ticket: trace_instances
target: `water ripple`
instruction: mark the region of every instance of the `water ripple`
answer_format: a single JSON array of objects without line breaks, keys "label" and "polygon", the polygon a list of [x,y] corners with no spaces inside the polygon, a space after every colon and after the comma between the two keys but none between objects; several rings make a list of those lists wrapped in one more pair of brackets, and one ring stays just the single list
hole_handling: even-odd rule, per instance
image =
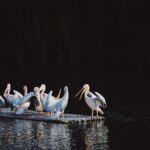
[{"label": "water ripple", "polygon": [[[126,149],[132,149],[129,147],[133,147],[133,149],[137,148],[143,145],[149,145],[148,138],[145,138],[149,136],[148,131],[150,131],[149,125],[150,121],[150,117],[147,115],[149,111],[141,110],[137,112],[128,110],[119,110],[113,111],[108,112],[106,118],[100,121],[85,124],[75,125],[71,125],[57,124],[41,122],[21,120],[11,120],[0,118],[0,149],[5,150],[13,149],[18,150],[22,149],[29,150],[33,149],[38,150],[79,150],[85,149],[88,150],[101,150],[120,149],[124,149],[120,144],[124,144]],[[130,144],[125,145],[129,142]]]},{"label": "water ripple", "polygon": [[[51,150],[60,149],[64,150],[63,149],[67,150],[74,149],[91,149],[96,148],[101,149],[104,147],[108,147],[107,140],[107,136],[108,130],[106,126],[105,126],[103,122],[80,125],[71,126],[60,124],[53,124],[41,122],[30,121],[18,120],[14,120],[0,119],[0,134],[1,132],[0,141],[0,149],[53,149]],[[106,150],[108,149],[110,148],[106,148]],[[101,148],[99,148],[100,145]]]}]

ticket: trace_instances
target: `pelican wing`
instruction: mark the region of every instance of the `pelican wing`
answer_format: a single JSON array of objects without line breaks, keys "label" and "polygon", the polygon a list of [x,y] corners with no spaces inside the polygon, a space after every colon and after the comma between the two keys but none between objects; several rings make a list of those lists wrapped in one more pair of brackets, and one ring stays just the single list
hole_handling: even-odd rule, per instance
[{"label": "pelican wing", "polygon": [[27,110],[30,105],[30,102],[26,102],[24,103],[18,107],[16,112],[14,113],[18,115],[23,113]]},{"label": "pelican wing", "polygon": [[19,92],[15,90],[13,90],[14,96],[20,98],[24,96]]},{"label": "pelican wing", "polygon": [[28,102],[31,97],[35,95],[35,93],[33,92],[29,92],[28,94],[19,99],[18,104],[16,105],[20,105],[26,102]]},{"label": "pelican wing", "polygon": [[64,112],[64,111],[66,108],[68,104],[69,94],[68,88],[69,87],[65,86],[65,91],[63,92],[65,92],[62,98],[61,97],[61,101],[57,104],[56,112],[59,111]]},{"label": "pelican wing", "polygon": [[89,91],[88,90],[88,94],[87,92],[88,96],[89,96],[93,98],[96,98],[96,95]]},{"label": "pelican wing", "polygon": [[5,101],[1,95],[0,97],[0,106],[4,107],[5,105]]},{"label": "pelican wing", "polygon": [[45,105],[48,105],[50,102],[52,95],[53,91],[51,90],[47,96],[45,100]]},{"label": "pelican wing", "polygon": [[95,93],[99,101],[102,103],[103,107],[106,107],[107,105],[105,99],[100,93],[96,92]]},{"label": "pelican wing", "polygon": [[60,99],[55,100],[53,96],[52,95],[53,90],[52,92],[51,90],[47,96],[45,104],[45,108],[47,112],[51,112],[55,111],[57,104],[60,100]]},{"label": "pelican wing", "polygon": [[44,107],[45,107],[48,95],[49,94],[43,93],[43,96],[41,96],[41,102]]}]

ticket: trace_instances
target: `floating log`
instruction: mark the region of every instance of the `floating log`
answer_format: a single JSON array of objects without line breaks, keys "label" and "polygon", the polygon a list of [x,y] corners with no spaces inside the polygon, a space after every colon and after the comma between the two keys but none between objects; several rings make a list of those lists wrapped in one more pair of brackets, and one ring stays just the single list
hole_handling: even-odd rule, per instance
[{"label": "floating log", "polygon": [[53,123],[71,124],[76,123],[85,123],[93,121],[101,120],[104,117],[102,116],[97,117],[95,116],[92,117],[87,115],[69,114],[64,114],[64,118],[55,118],[51,116],[50,116],[45,112],[39,113],[35,111],[29,110],[20,115],[17,115],[13,113],[13,112],[8,109],[3,109],[5,110],[1,110],[0,114],[0,118],[18,119],[29,120],[35,121],[39,121]]}]

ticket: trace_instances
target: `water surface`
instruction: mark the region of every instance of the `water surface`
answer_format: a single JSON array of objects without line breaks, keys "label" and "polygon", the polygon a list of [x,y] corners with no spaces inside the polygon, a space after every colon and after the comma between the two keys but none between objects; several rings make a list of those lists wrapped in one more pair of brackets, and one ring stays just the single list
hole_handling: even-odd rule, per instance
[{"label": "water surface", "polygon": [[136,110],[130,109],[121,109],[119,110],[114,110],[106,112],[106,116],[103,120],[91,123],[86,124],[74,125],[70,125],[47,123],[43,122],[20,120],[12,120],[0,118],[0,149],[48,149],[53,150],[57,149],[68,150],[72,149],[103,150],[108,150],[115,149],[113,150],[130,149],[141,149],[143,150],[148,148],[149,144],[150,119],[148,114],[150,109],[140,109]]}]

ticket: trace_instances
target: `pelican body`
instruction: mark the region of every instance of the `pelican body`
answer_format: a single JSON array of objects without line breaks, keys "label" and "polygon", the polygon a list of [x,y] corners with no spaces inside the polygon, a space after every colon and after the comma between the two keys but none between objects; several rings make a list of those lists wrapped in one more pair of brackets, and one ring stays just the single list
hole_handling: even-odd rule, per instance
[{"label": "pelican body", "polygon": [[60,117],[60,114],[63,118],[64,116],[64,112],[67,106],[68,102],[69,95],[68,88],[66,85],[64,88],[64,94],[62,98],[56,99],[52,96],[53,91],[51,90],[48,95],[46,101],[45,105],[46,107],[46,112],[50,112],[52,116],[53,112],[55,112],[55,114],[53,116],[56,118]]},{"label": "pelican body", "polygon": [[44,108],[43,110],[43,105],[41,101],[41,94],[38,90],[40,89],[37,87],[36,88],[35,86],[34,91],[36,94],[35,96],[37,97],[34,99],[35,110],[38,112],[43,112]]},{"label": "pelican body", "polygon": [[[30,105],[30,99],[33,95],[34,97],[34,92],[28,92],[30,93],[27,92],[28,90],[27,86],[25,86],[23,87],[24,93],[24,97],[20,92],[20,97],[18,101],[15,101],[17,102],[12,105],[16,108],[15,114],[19,115],[25,112],[25,110],[26,112]],[[18,93],[19,95],[19,92]]]},{"label": "pelican body", "polygon": [[57,104],[60,102],[60,99],[55,100],[53,96],[52,95],[53,91],[51,90],[48,95],[46,99],[45,108],[46,112],[50,112],[51,114],[56,111]]},{"label": "pelican body", "polygon": [[87,84],[86,83],[83,87],[76,95],[77,96],[78,96],[80,92],[81,94],[79,99],[81,99],[83,94],[84,94],[84,98],[86,103],[92,111],[92,115],[91,113],[92,117],[95,110],[97,112],[97,116],[98,116],[98,112],[99,112],[103,115],[104,113],[100,107],[105,108],[107,105],[105,99],[102,95],[97,92],[96,91],[94,95],[90,90],[90,86]]},{"label": "pelican body", "polygon": [[21,105],[29,101],[30,98],[36,94],[33,92],[29,92],[28,94],[20,98],[17,103],[14,103],[13,106],[16,107],[19,105]]},{"label": "pelican body", "polygon": [[61,98],[59,103],[57,104],[56,111],[56,116],[59,117],[61,113],[61,115],[64,119],[64,112],[68,104],[69,94],[68,88],[66,85],[64,88],[64,94],[62,98]]},{"label": "pelican body", "polygon": [[[14,94],[10,94],[11,86],[11,85],[12,84],[8,83],[3,95],[6,100],[6,104],[7,103],[9,107],[13,108],[13,103],[15,102],[16,103],[20,97],[20,94],[17,94],[20,92],[18,92],[14,90],[13,89]],[[15,101],[14,102],[14,100],[15,100]]]},{"label": "pelican body", "polygon": [[61,93],[61,89],[59,92],[57,96],[57,97],[52,96],[52,92],[54,91],[50,91],[49,94],[45,93],[46,87],[46,85],[45,84],[41,84],[40,88],[36,89],[38,88],[34,89],[36,92],[36,96],[37,100],[35,102],[37,112],[38,111],[42,111],[51,112],[50,110],[54,110],[51,108],[50,109],[49,111],[47,105],[49,105],[50,107],[51,104],[48,103],[51,103],[49,102],[54,103],[54,104],[52,104],[53,105],[58,102],[57,100],[58,100]]},{"label": "pelican body", "polygon": [[25,86],[23,87],[24,91],[24,95],[23,95],[19,92],[15,90],[13,90],[14,95],[10,94],[11,86],[11,84],[7,84],[6,90],[4,92],[4,96],[6,100],[6,101],[11,108],[13,108],[15,114],[20,114],[27,110],[30,105],[29,98],[30,100],[30,97],[34,96],[34,92],[27,93],[27,86]]}]

